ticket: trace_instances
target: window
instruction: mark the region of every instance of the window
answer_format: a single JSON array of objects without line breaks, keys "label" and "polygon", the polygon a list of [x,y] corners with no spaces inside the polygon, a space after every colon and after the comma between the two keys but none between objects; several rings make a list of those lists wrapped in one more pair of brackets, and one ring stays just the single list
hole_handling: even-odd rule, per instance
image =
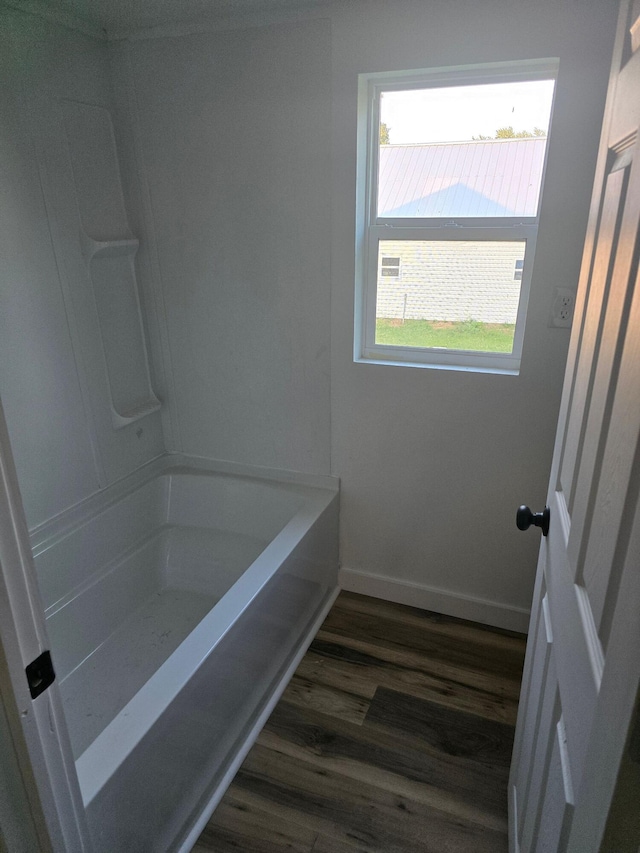
[{"label": "window", "polygon": [[554,59],[449,70],[364,75],[360,76],[357,224],[357,288],[354,356],[356,360],[513,373],[519,372],[557,63]]}]

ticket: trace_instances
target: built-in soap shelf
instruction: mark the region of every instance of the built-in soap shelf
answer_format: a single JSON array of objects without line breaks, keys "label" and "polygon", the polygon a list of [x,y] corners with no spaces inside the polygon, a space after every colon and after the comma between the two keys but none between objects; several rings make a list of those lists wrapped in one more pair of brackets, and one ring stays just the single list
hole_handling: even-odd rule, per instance
[{"label": "built-in soap shelf", "polygon": [[159,400],[154,397],[154,399],[138,405],[127,411],[118,413],[112,408],[112,420],[113,424],[116,429],[126,426],[152,413],[160,410],[161,404]]},{"label": "built-in soap shelf", "polygon": [[81,229],[80,237],[83,256],[88,264],[95,257],[118,257],[127,256],[134,257],[137,252],[139,245],[139,239],[132,237],[126,237],[108,240],[97,240],[89,236]]},{"label": "built-in soap shelf", "polygon": [[140,242],[131,234],[126,212],[113,125],[109,111],[102,106],[65,100],[61,103],[76,191],[81,252],[85,263],[97,313],[97,322],[103,358],[95,359],[94,343],[86,361],[103,366],[107,380],[105,388],[99,375],[95,377],[96,385],[105,390],[103,400],[109,404],[112,426],[119,430],[160,409],[161,404],[152,389],[149,362],[134,262]]},{"label": "built-in soap shelf", "polygon": [[160,409],[161,404],[152,389],[134,265],[134,259],[140,243],[135,237],[129,236],[113,239],[95,239],[81,229],[80,242],[93,287],[108,378],[112,426],[116,429],[121,429]]}]

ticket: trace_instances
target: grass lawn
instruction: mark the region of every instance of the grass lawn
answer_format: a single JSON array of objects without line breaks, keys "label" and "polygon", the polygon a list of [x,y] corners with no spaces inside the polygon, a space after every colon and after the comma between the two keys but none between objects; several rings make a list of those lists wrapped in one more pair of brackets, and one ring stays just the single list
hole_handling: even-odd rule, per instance
[{"label": "grass lawn", "polygon": [[377,319],[376,324],[376,343],[408,347],[436,347],[449,349],[508,353],[512,351],[515,325],[510,324],[488,324],[473,320],[458,322],[445,322],[421,320],[405,320],[404,325],[400,319]]}]

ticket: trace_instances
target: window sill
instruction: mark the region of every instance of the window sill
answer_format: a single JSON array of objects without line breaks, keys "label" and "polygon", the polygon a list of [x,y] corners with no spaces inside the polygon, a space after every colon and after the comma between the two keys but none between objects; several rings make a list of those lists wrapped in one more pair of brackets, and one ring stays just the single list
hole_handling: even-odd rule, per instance
[{"label": "window sill", "polygon": [[382,366],[388,366],[433,369],[451,371],[460,371],[470,373],[480,373],[500,375],[517,376],[520,372],[520,364],[516,359],[511,366],[483,363],[473,357],[473,362],[457,355],[458,363],[453,363],[449,361],[437,361],[433,359],[429,359],[427,353],[425,360],[416,360],[399,354],[392,357],[377,354],[371,355],[354,357],[354,363]]}]

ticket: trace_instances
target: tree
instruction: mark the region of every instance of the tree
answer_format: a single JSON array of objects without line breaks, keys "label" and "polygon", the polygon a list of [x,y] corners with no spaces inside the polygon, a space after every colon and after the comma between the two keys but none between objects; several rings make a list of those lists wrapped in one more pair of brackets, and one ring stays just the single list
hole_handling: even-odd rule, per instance
[{"label": "tree", "polygon": [[381,122],[380,124],[379,141],[380,145],[385,145],[389,144],[390,140],[390,129],[385,122]]},{"label": "tree", "polygon": [[516,135],[512,126],[507,126],[496,129],[495,139],[515,138]]},{"label": "tree", "polygon": [[482,135],[472,136],[472,141],[479,141],[495,139],[525,138],[546,137],[547,133],[544,129],[535,126],[532,131],[523,130],[515,132],[512,126],[507,126],[496,129],[495,137]]},{"label": "tree", "polygon": [[503,138],[522,138],[545,137],[546,133],[542,128],[534,127],[533,131],[522,130],[515,132],[512,126],[497,128],[495,137],[496,139]]}]

